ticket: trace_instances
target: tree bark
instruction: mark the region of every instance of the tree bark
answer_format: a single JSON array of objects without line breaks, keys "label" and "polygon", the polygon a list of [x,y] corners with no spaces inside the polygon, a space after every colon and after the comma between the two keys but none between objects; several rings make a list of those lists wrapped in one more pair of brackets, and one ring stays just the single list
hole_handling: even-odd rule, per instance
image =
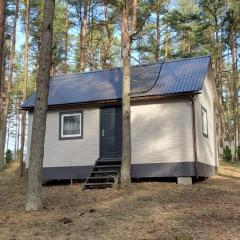
[{"label": "tree bark", "polygon": [[3,56],[4,40],[5,24],[5,10],[6,4],[5,0],[1,0],[0,3],[0,94],[2,94],[3,88],[3,83],[2,72],[3,60]]},{"label": "tree bark", "polygon": [[[0,139],[1,137],[0,144],[0,170],[2,170],[4,163],[4,152],[5,148],[6,132],[7,117],[10,99],[12,87],[13,78],[14,66],[15,49],[16,41],[16,29],[18,16],[19,8],[19,0],[16,0],[16,4],[15,13],[13,24],[13,29],[11,47],[10,57],[9,64],[9,76],[7,85],[6,98],[4,107],[1,107],[1,116]],[[3,81],[1,78],[1,86],[4,86],[3,85]],[[3,88],[1,87],[1,93],[3,92]],[[1,65],[2,65],[2,61],[1,60]],[[2,70],[2,66],[1,67]]]},{"label": "tree bark", "polygon": [[106,69],[110,67],[109,66],[108,59],[110,58],[110,54],[109,54],[111,50],[112,43],[112,39],[111,26],[109,26],[108,11],[108,4],[109,3],[105,2],[104,7],[104,34],[106,37],[106,39],[104,39],[104,43],[101,45],[103,46],[102,49],[100,56],[100,64],[102,68],[102,69]]},{"label": "tree bark", "polygon": [[3,110],[4,94],[5,96],[4,86],[3,81],[4,83],[4,75],[6,74],[3,74],[5,68],[4,63],[4,55],[6,54],[3,54],[4,42],[5,22],[5,10],[6,4],[5,0],[1,0],[3,1],[0,1],[0,173],[3,169],[4,165],[4,146],[3,146],[5,141],[4,140],[4,133],[5,135],[4,128]]},{"label": "tree bark", "polygon": [[132,36],[136,30],[137,12],[137,0],[132,0],[132,18],[129,22],[130,12],[130,8],[131,0],[125,0],[122,12],[121,37],[122,35],[123,53],[122,59],[123,67],[123,76],[122,99],[122,153],[121,176],[121,187],[127,187],[131,182],[131,124],[131,120],[130,99],[130,84],[131,62],[131,50]]},{"label": "tree bark", "polygon": [[69,26],[68,13],[68,6],[66,2],[65,12],[64,10],[65,24],[65,48],[64,63],[64,73],[66,74],[68,71],[68,66],[67,62],[68,58],[68,40],[69,42],[68,35]]},{"label": "tree bark", "polygon": [[[25,18],[26,32],[25,34],[26,38],[25,42],[24,61],[24,75],[23,94],[23,100],[26,100],[27,96],[28,78],[28,67],[29,49],[29,17],[30,7],[29,0],[26,0],[26,13]],[[26,123],[26,112],[24,111],[22,112],[21,125],[21,139],[20,158],[20,175],[22,178],[24,169],[23,170],[24,152],[25,139]]]},{"label": "tree bark", "polygon": [[0,167],[0,171],[2,171],[4,167],[5,163],[4,154],[5,150],[6,134],[7,119],[5,114],[2,114],[1,124],[2,124],[0,135],[0,154],[1,160]]},{"label": "tree bark", "polygon": [[10,125],[9,127],[10,123],[10,118],[8,118],[7,121],[7,137],[6,135],[7,139],[7,144],[6,149],[8,150],[9,149],[9,145],[10,131]]},{"label": "tree bark", "polygon": [[41,34],[41,43],[39,63],[39,69],[37,79],[36,99],[35,104],[33,119],[32,134],[30,150],[29,165],[28,171],[27,190],[26,206],[25,207],[26,211],[38,210],[43,207],[42,198],[42,169],[44,153],[44,141],[45,137],[46,121],[48,98],[49,86],[50,72],[52,53],[53,24],[55,5],[55,0],[45,0],[44,5],[43,19],[42,23]]},{"label": "tree bark", "polygon": [[159,61],[160,57],[160,12],[161,4],[161,0],[157,0],[157,4],[156,19],[156,47],[155,60],[158,61]]},{"label": "tree bark", "polygon": [[16,161],[18,157],[18,152],[19,136],[19,100],[17,97],[16,102],[16,111],[15,115],[16,113],[15,125],[16,125],[15,127],[16,131],[15,138],[15,142],[14,157]]},{"label": "tree bark", "polygon": [[80,40],[80,51],[79,58],[80,56],[79,63],[79,71],[82,72],[84,71],[85,67],[86,48],[86,42],[87,24],[87,20],[88,4],[88,0],[84,0],[83,3],[83,15],[81,27]]},{"label": "tree bark", "polygon": [[169,54],[169,32],[166,31],[164,35],[164,39],[165,37],[164,42],[165,42],[164,45],[164,54],[165,58],[168,58]]},{"label": "tree bark", "polygon": [[234,128],[234,142],[233,157],[233,161],[237,161],[238,159],[237,149],[238,147],[238,123],[239,125],[238,116],[238,89],[239,91],[238,84],[238,78],[237,59],[237,43],[234,29],[231,29],[229,33],[229,40],[231,52],[232,68],[233,89],[233,108]]}]

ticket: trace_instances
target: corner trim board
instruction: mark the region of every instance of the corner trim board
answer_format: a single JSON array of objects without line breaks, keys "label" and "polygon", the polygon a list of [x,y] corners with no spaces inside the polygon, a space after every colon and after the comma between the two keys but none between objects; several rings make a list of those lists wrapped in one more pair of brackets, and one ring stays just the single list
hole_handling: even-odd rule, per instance
[{"label": "corner trim board", "polygon": [[195,106],[195,101],[194,96],[191,97],[192,107],[192,126],[193,142],[193,146],[194,162],[194,166],[195,174],[194,174],[198,179],[198,155],[197,142],[196,125],[196,118],[195,113],[196,115]]}]

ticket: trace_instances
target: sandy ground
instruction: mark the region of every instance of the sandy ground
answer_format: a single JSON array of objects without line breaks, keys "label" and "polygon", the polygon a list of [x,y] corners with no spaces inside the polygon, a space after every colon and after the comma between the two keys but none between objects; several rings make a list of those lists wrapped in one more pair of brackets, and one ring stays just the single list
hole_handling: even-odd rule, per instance
[{"label": "sandy ground", "polygon": [[45,210],[27,214],[24,209],[26,179],[19,177],[17,163],[12,163],[0,177],[0,240],[17,239],[46,240],[51,239],[55,240],[80,239],[88,240],[97,239],[129,239],[133,240],[138,239],[170,239],[179,240],[202,239],[240,239],[240,164],[223,164],[220,169],[219,176],[197,183],[192,186],[181,186],[174,183],[136,183],[126,190],[116,189],[94,190],[81,191],[82,185],[78,183],[71,185],[65,185],[45,186],[43,192],[45,204]]}]

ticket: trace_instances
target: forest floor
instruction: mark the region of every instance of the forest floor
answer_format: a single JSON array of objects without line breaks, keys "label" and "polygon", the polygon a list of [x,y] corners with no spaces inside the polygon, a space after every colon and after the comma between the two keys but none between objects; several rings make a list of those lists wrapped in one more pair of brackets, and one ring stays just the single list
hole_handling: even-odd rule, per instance
[{"label": "forest floor", "polygon": [[85,240],[119,239],[123,240],[152,239],[171,239],[175,240],[206,239],[240,239],[240,164],[232,164],[222,163],[218,176],[195,184],[191,186],[181,186],[174,183],[162,183],[156,182],[136,183],[126,190],[118,189],[92,190],[82,191],[82,185],[78,183],[71,185],[60,185],[44,186],[43,191],[45,210],[31,213],[24,212],[25,191],[26,179],[19,177],[17,162],[14,162],[8,166],[0,177],[0,240],[17,240],[24,239],[39,240],[70,240],[74,239]]}]

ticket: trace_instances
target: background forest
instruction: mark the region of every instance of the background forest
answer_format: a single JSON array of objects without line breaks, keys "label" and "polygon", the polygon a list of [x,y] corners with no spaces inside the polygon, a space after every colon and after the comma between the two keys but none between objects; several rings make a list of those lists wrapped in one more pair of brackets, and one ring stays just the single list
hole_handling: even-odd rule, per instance
[{"label": "background forest", "polygon": [[[238,147],[240,127],[239,120],[239,104],[238,95],[239,91],[240,23],[240,0],[155,0],[149,1],[141,0],[138,4],[138,17],[137,21],[139,32],[135,35],[132,47],[132,65],[155,62],[165,59],[172,59],[211,54],[213,70],[218,91],[220,106],[218,117],[218,134],[219,146],[224,147],[227,143],[230,147],[231,151],[225,149],[225,156],[228,151],[227,158],[236,161],[238,157]],[[53,50],[51,72],[52,76],[62,74],[96,70],[121,66],[121,13],[118,7],[118,1],[105,0],[101,1],[87,0],[80,1],[74,0],[56,0],[53,40]],[[1,109],[0,155],[2,159],[4,150],[11,149],[16,157],[23,157],[26,121],[25,113],[20,113],[19,108],[21,102],[35,90],[40,44],[40,28],[44,0],[8,0],[6,8],[5,45],[2,49],[3,61],[1,84],[1,92],[5,94],[4,108]]]}]

